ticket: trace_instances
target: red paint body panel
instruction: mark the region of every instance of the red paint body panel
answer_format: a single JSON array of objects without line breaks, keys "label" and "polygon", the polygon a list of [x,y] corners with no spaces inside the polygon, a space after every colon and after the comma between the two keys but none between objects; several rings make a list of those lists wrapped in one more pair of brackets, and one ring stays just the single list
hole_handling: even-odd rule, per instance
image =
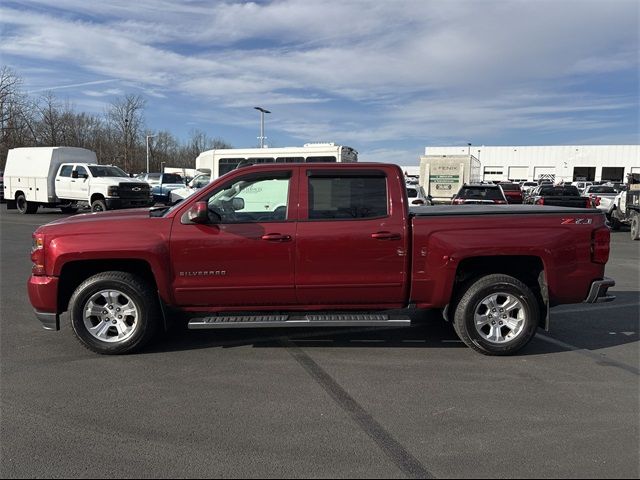
[{"label": "red paint body panel", "polygon": [[36,276],[32,275],[29,279],[28,284],[28,294],[30,302],[34,309],[43,312],[57,313],[58,278],[47,276]]},{"label": "red paint body panel", "polygon": [[[300,190],[300,220],[298,224],[295,270],[298,302],[307,305],[385,305],[390,308],[405,305],[408,291],[408,262],[409,234],[407,218],[407,200],[401,173],[385,165],[377,165],[375,170],[387,175],[387,215],[379,218],[316,220],[308,219],[308,183],[306,177],[301,177]],[[375,238],[371,236],[383,232],[397,236],[397,238]],[[309,167],[314,170],[336,170],[334,165]],[[354,169],[363,169],[357,164]],[[350,169],[341,167],[344,172]]]},{"label": "red paint body panel", "polygon": [[[463,260],[477,257],[514,255],[538,257],[543,262],[551,304],[582,302],[586,298],[592,281],[604,278],[604,265],[591,262],[592,233],[604,225],[604,216],[598,212],[576,210],[576,215],[592,223],[561,225],[568,214],[535,213],[503,215],[497,206],[494,214],[473,215],[456,207],[437,213],[436,207],[425,207],[426,216],[409,216],[403,173],[396,165],[359,164],[283,164],[239,169],[222,177],[173,208],[163,217],[150,217],[147,209],[128,210],[75,216],[40,227],[36,233],[44,235],[46,276],[31,276],[28,289],[32,305],[42,311],[59,313],[57,304],[58,278],[67,263],[88,260],[95,261],[142,260],[148,264],[155,278],[161,298],[169,306],[192,312],[258,310],[324,310],[339,309],[370,310],[402,307],[411,302],[421,307],[444,307],[450,300],[457,268]],[[182,216],[199,200],[242,175],[275,170],[291,170],[287,215],[284,221],[226,224],[182,224]],[[316,220],[308,218],[308,170],[374,170],[385,173],[388,194],[387,214],[374,218]],[[269,234],[288,236],[287,241],[271,241]]]},{"label": "red paint body panel", "polygon": [[[464,259],[491,256],[531,256],[540,258],[544,266],[551,304],[578,303],[586,298],[592,281],[603,278],[605,266],[591,262],[591,244],[592,232],[597,228],[604,226],[604,216],[595,214],[593,224],[561,226],[566,214],[550,215],[487,215],[479,216],[433,217],[413,217],[413,269],[411,300],[421,307],[445,307],[450,301],[457,267]],[[500,234],[506,228],[508,233]]]}]

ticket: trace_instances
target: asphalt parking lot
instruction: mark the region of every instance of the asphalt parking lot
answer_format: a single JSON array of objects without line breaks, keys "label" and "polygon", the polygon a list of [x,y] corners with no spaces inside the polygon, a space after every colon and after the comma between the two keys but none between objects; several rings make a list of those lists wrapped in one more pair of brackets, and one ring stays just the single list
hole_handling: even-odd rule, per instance
[{"label": "asphalt parking lot", "polygon": [[616,301],[610,304],[561,306],[553,310],[551,332],[540,332],[518,357],[484,357],[463,346],[450,327],[433,314],[415,313],[424,322],[407,329],[286,330],[178,331],[161,339],[141,354],[116,357],[98,356],[84,349],[73,337],[64,315],[62,332],[45,332],[33,315],[26,293],[32,232],[38,225],[63,217],[54,210],[23,216],[0,206],[1,317],[0,322],[0,477],[328,477],[435,478],[462,477],[522,478],[577,477],[635,478],[640,475],[640,347],[640,242],[631,242],[628,231],[614,232],[607,275],[616,279]]}]

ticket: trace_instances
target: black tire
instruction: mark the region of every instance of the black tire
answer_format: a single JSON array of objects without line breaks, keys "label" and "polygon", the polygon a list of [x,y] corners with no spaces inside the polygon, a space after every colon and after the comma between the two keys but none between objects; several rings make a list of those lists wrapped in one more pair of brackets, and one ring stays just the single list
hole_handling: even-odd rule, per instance
[{"label": "black tire", "polygon": [[640,240],[640,214],[636,212],[632,214],[631,225],[631,239],[634,240]]},{"label": "black tire", "polygon": [[[132,353],[141,349],[154,337],[161,322],[161,313],[154,289],[143,279],[133,274],[119,271],[108,271],[94,275],[83,282],[74,292],[69,303],[70,321],[74,334],[81,344],[91,351],[102,354],[121,354]],[[98,310],[94,316],[85,315],[91,308]]]},{"label": "black tire", "polygon": [[616,231],[620,230],[620,229],[622,225],[620,221],[616,218],[614,212],[612,212],[608,219],[611,230]]},{"label": "black tire", "polygon": [[78,211],[78,207],[71,207],[67,206],[69,207],[60,207],[61,212],[65,214],[72,214],[77,212]]},{"label": "black tire", "polygon": [[102,212],[107,210],[106,202],[102,199],[95,199],[91,204],[91,211],[94,212]]},{"label": "black tire", "polygon": [[17,195],[16,200],[16,208],[20,214],[33,214],[37,212],[38,207],[37,203],[27,201],[23,193]]},{"label": "black tire", "polygon": [[[453,326],[460,339],[469,347],[485,355],[512,355],[524,347],[533,337],[539,324],[540,315],[537,299],[529,287],[514,277],[502,274],[490,274],[472,282],[462,294],[455,308]],[[487,321],[483,326],[476,327],[475,314]],[[510,301],[514,308],[501,311],[501,307],[507,307]],[[495,342],[489,338],[494,332],[496,336]],[[512,327],[506,323],[517,325]]]}]

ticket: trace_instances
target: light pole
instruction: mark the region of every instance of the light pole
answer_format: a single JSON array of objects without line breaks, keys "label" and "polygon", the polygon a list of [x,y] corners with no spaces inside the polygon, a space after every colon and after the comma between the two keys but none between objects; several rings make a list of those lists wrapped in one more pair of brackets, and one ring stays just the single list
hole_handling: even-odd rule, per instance
[{"label": "light pole", "polygon": [[149,139],[157,136],[155,135],[147,135],[146,138],[146,173],[149,173]]},{"label": "light pole", "polygon": [[467,143],[468,149],[468,154],[470,157],[470,151],[472,143]]},{"label": "light pole", "polygon": [[270,114],[271,112],[261,107],[254,107],[255,109],[260,111],[261,113],[261,123],[260,138],[259,136],[260,142],[260,148],[264,148],[264,139],[266,138],[264,135],[264,115],[265,113]]}]

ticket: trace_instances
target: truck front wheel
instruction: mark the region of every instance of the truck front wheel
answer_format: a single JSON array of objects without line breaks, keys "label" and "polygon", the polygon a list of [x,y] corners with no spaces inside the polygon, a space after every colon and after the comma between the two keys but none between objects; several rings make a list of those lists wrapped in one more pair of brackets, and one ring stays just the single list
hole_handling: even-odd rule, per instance
[{"label": "truck front wheel", "polygon": [[91,203],[91,211],[94,212],[102,212],[107,210],[106,202],[102,199],[98,198]]},{"label": "truck front wheel", "polygon": [[160,320],[160,312],[157,299],[152,288],[142,278],[126,272],[109,271],[97,274],[84,281],[75,291],[70,300],[70,322],[75,335],[86,348],[100,354],[118,354],[131,353],[140,349],[151,340],[157,331]]},{"label": "truck front wheel", "polygon": [[469,347],[486,355],[510,355],[515,353],[526,345],[534,336],[539,323],[539,312],[538,303],[534,294],[525,284],[513,277],[501,274],[492,274],[480,278],[471,284],[462,296],[457,304],[454,317],[454,328],[460,339]]},{"label": "truck front wheel", "polygon": [[37,203],[27,201],[24,194],[18,194],[16,198],[16,208],[20,214],[33,214],[37,212],[38,207]]}]

